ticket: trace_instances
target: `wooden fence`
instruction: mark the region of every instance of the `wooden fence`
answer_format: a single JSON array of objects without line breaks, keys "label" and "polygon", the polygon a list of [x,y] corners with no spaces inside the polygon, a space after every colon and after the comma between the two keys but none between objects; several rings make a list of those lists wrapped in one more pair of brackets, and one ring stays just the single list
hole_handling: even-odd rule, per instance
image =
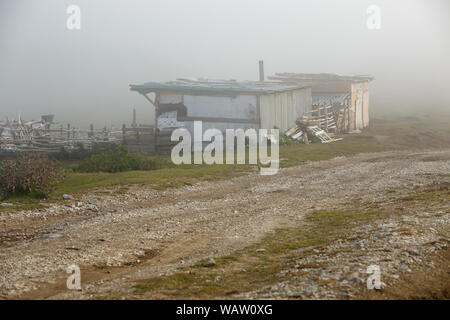
[{"label": "wooden fence", "polygon": [[139,127],[127,128],[123,124],[122,130],[123,144],[127,146],[131,152],[139,152],[145,154],[169,154],[173,146],[179,142],[171,142],[171,133],[164,133],[155,131],[154,127]]},{"label": "wooden fence", "polygon": [[145,154],[154,154],[157,150],[155,140],[155,127],[137,127],[127,128],[123,124],[122,131],[122,141],[124,145],[128,146],[129,152],[139,152]]}]

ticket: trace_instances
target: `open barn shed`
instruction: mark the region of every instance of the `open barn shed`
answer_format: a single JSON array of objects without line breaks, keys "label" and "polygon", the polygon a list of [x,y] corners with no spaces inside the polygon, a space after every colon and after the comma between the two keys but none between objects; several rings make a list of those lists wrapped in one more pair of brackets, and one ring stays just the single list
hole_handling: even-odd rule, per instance
[{"label": "open barn shed", "polygon": [[234,129],[263,128],[270,129],[277,127],[283,132],[293,126],[298,118],[312,108],[311,86],[302,84],[289,84],[277,82],[247,82],[212,80],[178,79],[178,80],[165,83],[157,83],[153,82],[140,85],[131,85],[130,90],[140,93],[155,107],[155,121],[157,150],[163,149],[170,141],[170,135],[174,129],[184,127],[193,135],[193,121],[203,121],[203,130],[214,128],[225,132],[225,129]]},{"label": "open barn shed", "polygon": [[349,132],[349,131],[360,130],[369,126],[370,120],[370,100],[369,83],[373,78],[365,75],[355,76],[347,76],[323,73],[319,74],[295,73],[278,73],[268,79],[281,81],[287,84],[294,84],[307,85],[312,87],[312,104],[314,109],[329,108],[327,107],[335,108],[336,112],[341,113],[342,123],[342,131]]}]

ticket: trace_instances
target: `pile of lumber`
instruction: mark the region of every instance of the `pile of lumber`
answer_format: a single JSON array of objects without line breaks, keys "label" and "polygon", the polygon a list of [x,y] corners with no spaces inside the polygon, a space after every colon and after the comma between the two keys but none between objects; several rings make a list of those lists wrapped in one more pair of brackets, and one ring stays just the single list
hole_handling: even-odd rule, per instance
[{"label": "pile of lumber", "polygon": [[342,140],[342,138],[335,139],[333,133],[328,132],[322,128],[322,123],[320,119],[304,116],[296,121],[296,125],[284,133],[286,136],[298,141],[301,141],[307,144],[316,137],[321,143],[328,143]]},{"label": "pile of lumber", "polygon": [[313,109],[313,110],[306,112],[306,115],[312,119],[309,120],[313,120],[313,119],[317,121],[317,125],[322,128],[328,132],[337,132],[337,123],[336,118],[334,112],[335,112],[335,108],[331,106],[326,107],[324,106],[318,106]]},{"label": "pile of lumber", "polygon": [[319,105],[317,106],[313,106],[312,110],[306,112],[305,114],[311,119],[318,120],[317,125],[322,129],[329,133],[344,133],[349,132],[350,124],[350,107],[347,105],[343,105],[323,106]]}]

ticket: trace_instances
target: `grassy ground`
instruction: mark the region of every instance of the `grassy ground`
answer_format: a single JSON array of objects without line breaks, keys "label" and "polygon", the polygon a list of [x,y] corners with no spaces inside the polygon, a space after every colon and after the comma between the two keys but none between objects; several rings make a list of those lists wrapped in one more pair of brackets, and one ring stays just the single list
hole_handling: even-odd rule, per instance
[{"label": "grassy ground", "polygon": [[15,205],[13,207],[5,206],[6,207],[0,206],[0,212],[5,211],[11,212],[12,211],[30,210],[35,209],[40,209],[45,207],[44,205],[40,203],[40,200],[35,197],[28,195],[13,195],[15,196],[11,196],[4,201],[0,202],[0,204],[3,203],[11,203]]},{"label": "grassy ground", "polygon": [[[329,144],[316,143],[307,145],[301,144],[288,145],[280,147],[280,167],[286,167],[300,165],[308,161],[326,160],[339,156],[348,156],[365,152],[375,152],[392,150],[450,147],[450,129],[448,125],[450,117],[446,115],[437,117],[428,115],[416,116],[407,115],[388,118],[380,116],[372,120],[371,127],[359,134],[351,134],[343,135],[344,140]],[[77,165],[74,161],[62,164],[68,171],[67,178],[57,186],[50,199],[57,199],[64,193],[75,193],[90,189],[114,185],[147,184],[158,190],[192,184],[198,181],[224,179],[230,178],[253,171],[258,168],[248,165],[185,165],[169,168],[147,171],[133,171],[117,173],[76,173],[70,169]],[[19,205],[16,209],[26,206],[32,208],[34,204],[39,207],[39,200],[28,197],[16,197],[5,200],[9,202],[13,202]],[[0,211],[8,209],[0,207]]]},{"label": "grassy ground", "polygon": [[190,185],[200,180],[205,180],[210,181],[225,178],[229,178],[241,175],[246,172],[250,171],[250,167],[242,165],[242,166],[235,165],[229,166],[222,165],[202,166],[193,166],[184,166],[147,171],[131,171],[115,173],[82,173],[70,172],[65,180],[57,188],[52,196],[58,196],[64,193],[71,193],[92,188],[113,185],[146,184],[152,185],[154,189],[160,190],[171,187],[178,187],[186,185]]},{"label": "grassy ground", "polygon": [[[57,197],[64,193],[72,193],[87,189],[111,185],[144,184],[152,185],[154,189],[160,190],[170,187],[178,187],[195,183],[197,181],[207,181],[230,178],[251,172],[257,170],[256,166],[246,165],[183,165],[163,169],[147,171],[132,171],[116,173],[80,173],[69,171],[68,175],[65,181],[59,184],[52,196]],[[361,137],[354,135],[345,140],[330,144],[321,144],[317,143],[308,145],[299,144],[280,147],[280,151],[281,167],[288,167],[302,164],[308,161],[314,161],[331,159],[337,156],[346,156],[363,152],[375,152],[387,149],[373,143],[373,137],[369,136],[365,136]]]}]

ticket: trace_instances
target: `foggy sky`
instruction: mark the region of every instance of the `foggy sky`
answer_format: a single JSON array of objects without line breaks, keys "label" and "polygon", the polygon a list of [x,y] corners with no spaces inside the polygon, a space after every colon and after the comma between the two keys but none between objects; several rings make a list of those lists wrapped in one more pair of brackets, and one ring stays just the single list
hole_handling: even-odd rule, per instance
[{"label": "foggy sky", "polygon": [[[99,126],[131,122],[132,109],[137,108],[139,123],[151,123],[152,106],[137,93],[129,91],[129,85],[152,81],[167,81],[182,77],[200,77],[249,80],[258,80],[258,60],[264,60],[266,77],[277,72],[326,72],[346,74],[369,74],[377,78],[371,85],[371,108],[438,107],[450,109],[450,1],[446,0],[289,0],[39,0],[0,0],[0,118],[16,118],[19,111],[25,119],[38,118],[42,114],[54,113],[57,121],[85,126],[92,122]],[[81,30],[70,31],[66,28],[67,8],[71,3],[81,7]],[[373,4],[381,6],[381,30],[370,30],[366,28],[367,7]]]}]

